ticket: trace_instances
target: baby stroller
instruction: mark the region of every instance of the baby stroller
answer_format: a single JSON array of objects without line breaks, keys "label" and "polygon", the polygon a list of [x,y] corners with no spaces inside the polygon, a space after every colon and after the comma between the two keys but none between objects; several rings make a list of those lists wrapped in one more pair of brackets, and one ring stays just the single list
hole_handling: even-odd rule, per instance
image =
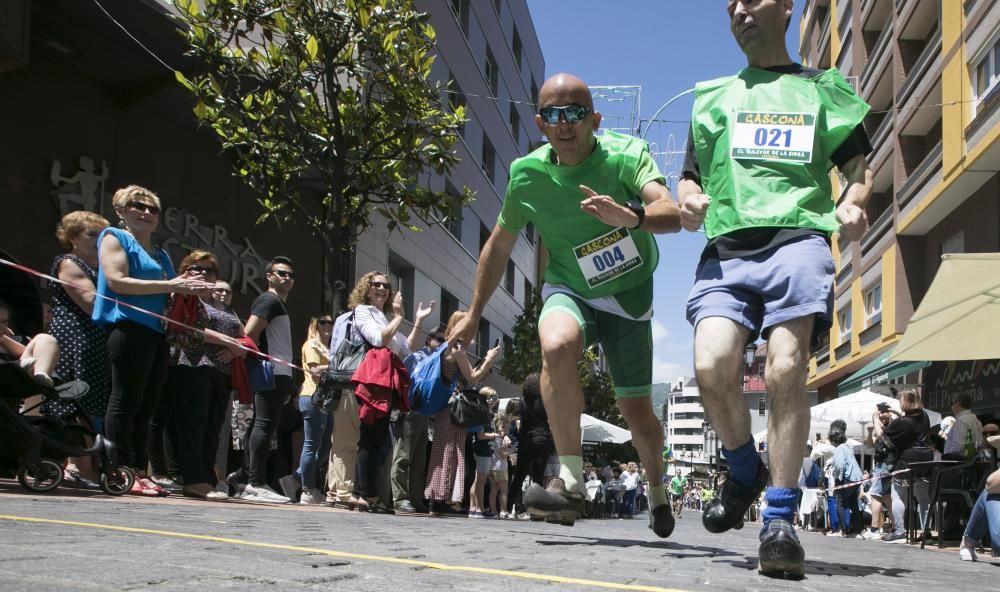
[{"label": "baby stroller", "polygon": [[[117,496],[125,494],[132,486],[136,477],[130,468],[118,466],[114,444],[97,432],[78,400],[88,392],[89,386],[83,381],[73,381],[60,384],[52,388],[39,385],[17,362],[0,362],[0,468],[16,471],[18,481],[27,490],[38,493],[52,492],[61,484],[64,475],[63,466],[68,457],[93,457],[100,476],[100,488],[107,494]],[[71,405],[74,411],[64,418],[24,415],[42,405],[38,404],[18,413],[21,399],[41,393],[46,399],[58,399]],[[91,447],[85,447],[85,435],[94,440]]]}]

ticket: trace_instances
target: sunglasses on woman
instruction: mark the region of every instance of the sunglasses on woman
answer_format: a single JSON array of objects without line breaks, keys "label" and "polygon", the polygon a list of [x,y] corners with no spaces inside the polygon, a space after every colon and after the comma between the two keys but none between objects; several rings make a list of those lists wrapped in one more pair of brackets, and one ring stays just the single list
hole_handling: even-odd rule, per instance
[{"label": "sunglasses on woman", "polygon": [[160,208],[155,205],[133,200],[126,203],[126,207],[137,212],[147,213],[157,217],[161,212]]},{"label": "sunglasses on woman", "polygon": [[376,288],[382,288],[386,290],[391,290],[391,283],[374,281],[370,283],[371,287]]},{"label": "sunglasses on woman", "polygon": [[197,265],[192,265],[188,267],[186,271],[198,274],[217,274],[217,270],[212,267],[208,267]]},{"label": "sunglasses on woman", "polygon": [[572,124],[582,121],[592,110],[584,105],[576,104],[562,106],[551,106],[545,107],[539,110],[539,114],[545,123],[552,125],[558,124],[561,120],[567,123]]},{"label": "sunglasses on woman", "polygon": [[317,321],[318,325],[323,326],[331,326],[335,323],[334,322],[333,320],[322,319]]}]

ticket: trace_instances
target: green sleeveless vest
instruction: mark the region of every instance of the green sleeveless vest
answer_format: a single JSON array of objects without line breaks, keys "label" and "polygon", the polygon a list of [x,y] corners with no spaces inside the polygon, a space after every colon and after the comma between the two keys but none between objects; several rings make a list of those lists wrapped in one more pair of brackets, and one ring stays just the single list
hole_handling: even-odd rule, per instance
[{"label": "green sleeveless vest", "polygon": [[698,83],[692,117],[692,131],[696,155],[701,169],[703,191],[712,198],[704,224],[709,239],[740,229],[758,227],[800,227],[832,232],[838,228],[828,171],[832,168],[831,156],[869,112],[870,106],[860,99],[836,69],[831,69],[812,79],[749,67],[734,76]]}]

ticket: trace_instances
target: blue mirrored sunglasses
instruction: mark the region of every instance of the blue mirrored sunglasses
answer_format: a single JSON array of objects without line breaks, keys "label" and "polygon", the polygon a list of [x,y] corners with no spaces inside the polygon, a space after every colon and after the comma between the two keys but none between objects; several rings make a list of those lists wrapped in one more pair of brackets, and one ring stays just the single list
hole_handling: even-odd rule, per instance
[{"label": "blue mirrored sunglasses", "polygon": [[571,104],[564,106],[551,106],[545,107],[539,110],[539,114],[546,123],[552,125],[558,124],[562,120],[568,123],[576,123],[582,120],[585,116],[591,112],[591,109],[583,105],[577,104]]}]

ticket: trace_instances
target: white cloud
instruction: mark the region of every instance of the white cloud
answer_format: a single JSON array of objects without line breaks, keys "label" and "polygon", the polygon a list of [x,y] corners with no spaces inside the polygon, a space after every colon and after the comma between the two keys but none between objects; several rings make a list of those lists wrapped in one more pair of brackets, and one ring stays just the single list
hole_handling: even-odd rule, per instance
[{"label": "white cloud", "polygon": [[672,383],[681,377],[689,377],[693,376],[693,370],[690,361],[686,360],[683,361],[674,359],[658,359],[654,357],[653,364],[653,383]]},{"label": "white cloud", "polygon": [[662,341],[666,341],[670,335],[670,333],[665,324],[659,320],[653,319],[651,323],[652,329],[652,338],[654,344],[659,343]]}]

